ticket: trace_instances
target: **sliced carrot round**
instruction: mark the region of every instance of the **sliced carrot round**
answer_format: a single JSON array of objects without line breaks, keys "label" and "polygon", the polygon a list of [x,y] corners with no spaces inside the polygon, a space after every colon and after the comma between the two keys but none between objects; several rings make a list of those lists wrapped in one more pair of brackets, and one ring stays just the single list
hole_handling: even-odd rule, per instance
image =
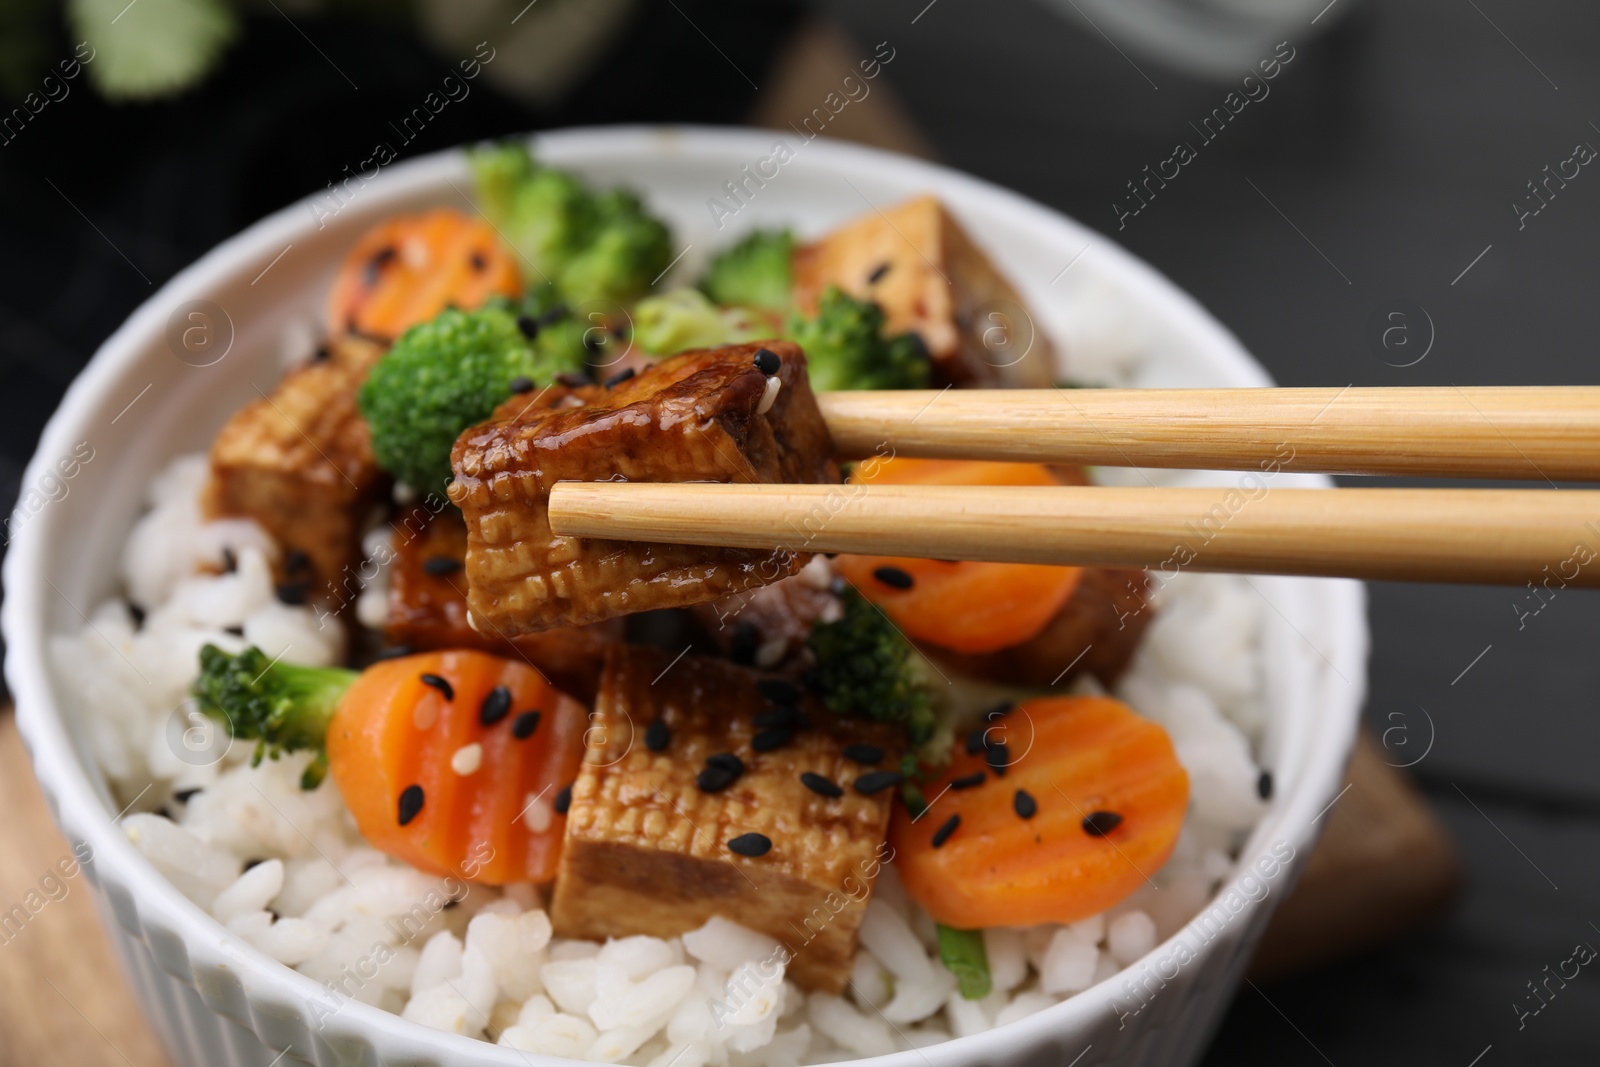
[{"label": "sliced carrot round", "polygon": [[1189,780],[1164,729],[1114,700],[1095,696],[1030,700],[981,730],[971,753],[964,738],[947,768],[922,786],[933,805],[916,819],[899,807],[890,826],[895,863],[908,892],[936,921],[960,929],[1073,922],[1105,911],[1127,897],[1160,868],[1176,843],[1188,805]]},{"label": "sliced carrot round", "polygon": [[[886,613],[908,637],[958,652],[981,654],[1020,644],[1037,635],[1057,615],[1080,584],[1082,568],[964,561],[958,562],[841,554],[833,561],[836,570]],[[852,481],[868,484],[993,485],[1035,486],[1060,484],[1045,466],[1030,464],[892,458],[863,461],[852,475]]]},{"label": "sliced carrot round", "polygon": [[[557,690],[528,664],[478,651],[456,650],[421,654],[380,662],[363,671],[343,698],[325,736],[330,771],[363,836],[373,847],[425,871],[490,884],[553,879],[566,820],[554,811],[555,797],[577,777],[587,720],[585,707]],[[444,679],[445,687],[424,679]]]},{"label": "sliced carrot round", "polygon": [[392,217],[365,233],[344,259],[330,292],[327,312],[330,332],[337,334],[352,332],[391,341],[410,327],[431,319],[450,306],[473,310],[495,295],[516,297],[522,288],[515,260],[486,221],[441,208],[421,215]]}]

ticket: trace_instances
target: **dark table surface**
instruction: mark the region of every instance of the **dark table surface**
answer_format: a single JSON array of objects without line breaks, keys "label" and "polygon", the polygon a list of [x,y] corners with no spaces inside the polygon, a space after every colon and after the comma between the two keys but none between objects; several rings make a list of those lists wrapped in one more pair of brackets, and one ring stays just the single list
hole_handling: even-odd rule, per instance
[{"label": "dark table surface", "polygon": [[[1100,36],[1029,0],[913,0],[867,6],[835,0],[829,12],[862,41],[892,40],[898,52],[889,77],[942,158],[1075,215],[1145,258],[1208,306],[1285,385],[1579,384],[1597,381],[1599,174],[1584,169],[1537,214],[1518,219],[1530,182],[1600,137],[1600,9],[1571,0],[1517,6],[1501,0],[1436,0],[1350,7],[1326,34],[1288,32],[1296,57],[1280,78],[1119,232],[1115,202],[1237,83],[1201,83],[1139,56],[1138,69]],[[1435,927],[1380,953],[1240,993],[1205,1060],[1206,1064],[1592,1064],[1600,1061],[1600,976],[1580,972],[1536,1016],[1527,989],[1584,941],[1600,946],[1600,715],[1596,715],[1600,600],[1595,594],[1391,584],[1371,586],[1372,657],[1368,719],[1379,731],[1403,726],[1416,776],[1462,848],[1469,879],[1456,909]],[[46,111],[0,157],[0,496],[12,498],[46,413],[92,350],[159,282],[243,225],[324,183],[354,144],[443,72],[443,64],[399,31],[319,22],[318,40],[364,88],[356,95],[280,19],[255,19],[223,72],[179,103],[114,109],[85,90]],[[803,14],[793,5],[680,0],[653,6],[569,104],[537,112],[487,92],[413,146],[416,151],[539,126],[606,121],[740,122],[755,94],[688,24],[690,15],[757,81]],[[1415,347],[1398,352],[1379,343],[1387,312],[1406,306]]]}]

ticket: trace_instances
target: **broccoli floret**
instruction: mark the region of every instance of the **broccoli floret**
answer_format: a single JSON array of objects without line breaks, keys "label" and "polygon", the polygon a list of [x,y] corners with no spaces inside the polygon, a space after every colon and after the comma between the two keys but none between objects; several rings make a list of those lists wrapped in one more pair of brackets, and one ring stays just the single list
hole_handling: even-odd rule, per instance
[{"label": "broccoli floret", "polygon": [[524,146],[512,144],[487,144],[468,151],[468,161],[472,171],[479,205],[485,217],[497,226],[503,226],[511,214],[512,202],[519,186],[530,177],[533,171],[532,157]]},{"label": "broccoli floret", "polygon": [[633,309],[634,338],[647,353],[664,356],[692,349],[739,343],[777,335],[775,324],[764,313],[743,308],[719,308],[700,290],[684,288],[641,300]]},{"label": "broccoli floret", "polygon": [[645,292],[672,261],[672,239],[668,227],[648,213],[637,196],[621,188],[592,193],[578,178],[566,172],[538,164],[523,145],[507,144],[476,148],[470,155],[479,201],[485,216],[502,232],[539,280],[553,284],[570,303],[627,303]]},{"label": "broccoli floret", "polygon": [[814,622],[807,643],[816,661],[808,677],[828,708],[837,714],[859,716],[903,725],[912,746],[922,745],[933,736],[936,724],[916,650],[879,608],[852,589],[843,594],[843,613],[835,622]]},{"label": "broccoli floret", "polygon": [[451,477],[449,453],[460,432],[486,418],[513,393],[512,384],[518,377],[546,383],[560,373],[582,369],[582,357],[554,344],[535,347],[519,327],[516,313],[502,301],[471,312],[451,309],[405,332],[376,364],[359,392],[359,407],[370,428],[374,453],[380,466],[422,492],[441,492]]},{"label": "broccoli floret", "polygon": [[595,212],[589,193],[576,178],[564,172],[547,168],[534,170],[515,187],[502,231],[518,253],[540,278],[558,283],[572,258],[591,237],[594,227]]},{"label": "broccoli floret", "polygon": [[563,292],[578,301],[612,303],[630,302],[646,292],[669,265],[673,256],[670,232],[664,224],[645,213],[635,202],[634,208],[603,219],[584,244],[569,260],[560,274],[558,283]]},{"label": "broccoli floret", "polygon": [[202,711],[225,726],[232,737],[257,741],[251,765],[258,765],[264,756],[276,759],[282,753],[310,749],[317,754],[302,774],[301,788],[314,789],[323,779],[328,768],[324,744],[327,727],[339,703],[358,674],[352,670],[297,666],[271,660],[254,645],[234,656],[209,643],[199,651],[200,673],[191,689]]},{"label": "broccoli floret", "polygon": [[793,234],[788,231],[757,230],[722,252],[711,263],[699,287],[715,302],[722,305],[740,305],[772,310],[787,310],[791,305]]},{"label": "broccoli floret", "polygon": [[816,318],[790,317],[789,337],[800,344],[806,355],[811,386],[818,391],[853,389],[914,389],[927,387],[931,369],[926,348],[914,332],[887,338],[883,336],[885,315],[875,302],[857,300],[832,285],[822,294]]}]

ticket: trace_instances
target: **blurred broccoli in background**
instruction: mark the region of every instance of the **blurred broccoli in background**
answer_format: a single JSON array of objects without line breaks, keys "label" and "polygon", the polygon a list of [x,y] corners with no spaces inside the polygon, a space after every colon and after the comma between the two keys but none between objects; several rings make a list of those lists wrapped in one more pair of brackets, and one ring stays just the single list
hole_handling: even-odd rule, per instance
[{"label": "blurred broccoli in background", "polygon": [[570,303],[626,303],[643,295],[672,262],[672,236],[665,224],[648,213],[637,196],[621,188],[594,193],[570,173],[538,164],[524,145],[507,143],[480,147],[469,152],[479,204],[486,218],[499,229],[537,278],[550,284]]},{"label": "blurred broccoli in background", "polygon": [[521,316],[504,300],[471,312],[450,309],[404,333],[371,371],[359,394],[359,407],[370,428],[377,463],[399,479],[424,492],[441,491],[451,478],[450,451],[461,431],[487,417],[516,391],[519,379],[546,384],[559,374],[583,369],[582,345],[537,345],[529,337],[527,316]]},{"label": "blurred broccoli in background", "polygon": [[634,338],[645,351],[657,355],[669,355],[697,348],[711,347],[779,336],[781,331],[772,316],[739,307],[720,308],[699,290],[685,288],[650,297],[639,302],[633,310]]},{"label": "blurred broccoli in background", "polygon": [[793,235],[788,231],[757,230],[718,254],[709,267],[700,287],[715,303],[781,311],[791,307]]},{"label": "blurred broccoli in background", "polygon": [[818,391],[853,389],[925,389],[930,379],[930,364],[926,349],[918,335],[910,333],[885,338],[883,334],[885,315],[875,302],[856,300],[835,286],[823,292],[816,318],[808,319],[792,315],[787,335],[801,346],[807,358],[811,386]]}]

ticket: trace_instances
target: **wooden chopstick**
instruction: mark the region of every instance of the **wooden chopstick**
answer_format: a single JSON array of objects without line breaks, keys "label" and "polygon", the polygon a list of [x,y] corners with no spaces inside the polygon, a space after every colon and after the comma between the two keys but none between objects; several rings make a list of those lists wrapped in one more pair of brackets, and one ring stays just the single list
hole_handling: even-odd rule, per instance
[{"label": "wooden chopstick", "polygon": [[864,458],[873,454],[1118,466],[1436,476],[1467,476],[1544,480],[1600,480],[1600,387],[1443,387],[1308,389],[1071,389],[832,392],[818,398],[840,458]]},{"label": "wooden chopstick", "polygon": [[1600,587],[1600,490],[1158,488],[562,482],[552,488],[548,516],[556,534],[655,542],[963,560],[1142,566],[1167,571],[1196,570],[1397,580]]}]

